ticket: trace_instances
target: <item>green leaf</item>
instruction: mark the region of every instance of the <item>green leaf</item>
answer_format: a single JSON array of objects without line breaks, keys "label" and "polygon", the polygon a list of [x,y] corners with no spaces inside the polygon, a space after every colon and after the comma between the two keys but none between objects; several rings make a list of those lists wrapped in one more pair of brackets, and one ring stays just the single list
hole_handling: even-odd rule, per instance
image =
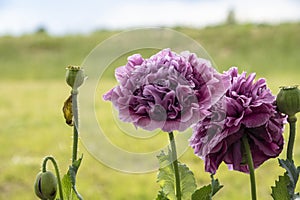
[{"label": "green leaf", "polygon": [[299,196],[298,192],[297,194],[295,194],[295,190],[299,177],[300,168],[295,166],[294,161],[288,160],[278,159],[279,163],[280,166],[286,170],[286,171],[285,175],[288,177],[289,181],[286,186],[290,197],[291,199],[295,199]]},{"label": "green leaf", "polygon": [[221,186],[218,180],[219,179],[214,179],[213,175],[211,175],[211,184],[207,185],[208,186],[203,186],[203,187],[195,191],[192,196],[192,200],[211,200],[214,195],[224,186],[222,184]]},{"label": "green leaf", "polygon": [[64,176],[62,180],[62,185],[63,189],[64,199],[69,200],[79,200],[83,199],[76,189],[76,176],[77,172],[82,160],[83,156],[80,157],[82,158],[80,158],[74,162],[73,163],[69,168],[68,172]]},{"label": "green leaf", "polygon": [[213,174],[211,176],[211,184],[212,186],[211,197],[215,195],[222,187],[223,189],[223,185],[220,185],[219,181],[217,180],[219,179],[214,179]]},{"label": "green leaf", "polygon": [[[157,156],[159,161],[160,166],[159,171],[157,178],[157,181],[162,189],[163,194],[170,200],[176,200],[175,187],[175,178],[173,166],[171,164],[170,151],[168,156],[163,152],[161,152],[161,154]],[[180,178],[181,192],[182,196],[182,200],[190,200],[191,198],[192,193],[194,192],[196,188],[196,184],[195,180],[194,175],[189,169],[186,165],[179,163],[178,164]]]},{"label": "green leaf", "polygon": [[67,174],[64,175],[62,180],[62,184],[63,194],[65,200],[77,200],[76,195],[72,192],[72,188],[71,177],[69,173],[69,172],[68,170]]},{"label": "green leaf", "polygon": [[201,188],[197,190],[192,194],[192,198],[190,199],[195,200],[211,200],[212,187],[210,183],[209,185],[205,186],[204,186]]},{"label": "green leaf", "polygon": [[280,166],[286,169],[286,173],[289,178],[289,182],[287,186],[288,190],[289,193],[292,198],[294,195],[295,190],[297,182],[298,182],[299,174],[299,166],[297,169],[296,166],[295,167],[294,162],[289,160],[278,159]]},{"label": "green leaf", "polygon": [[156,199],[157,200],[170,200],[166,197],[166,193],[165,195],[163,191],[159,191],[158,195]]},{"label": "green leaf", "polygon": [[68,173],[64,175],[62,181],[62,187],[64,199],[68,199],[66,200],[70,199],[71,193],[71,186],[72,188],[70,177]]},{"label": "green leaf", "polygon": [[72,163],[72,167],[77,170],[75,171],[77,172],[79,168],[83,158],[83,153],[80,158]]},{"label": "green leaf", "polygon": [[76,175],[81,163],[83,156],[83,154],[79,159],[73,162],[71,166],[69,166],[69,170],[71,178],[71,182],[73,186],[74,185],[76,184]]},{"label": "green leaf", "polygon": [[277,181],[276,179],[275,184],[275,186],[272,186],[272,192],[271,196],[272,196],[274,200],[290,200],[290,195],[287,186],[290,182],[288,175],[287,176],[286,172],[284,176],[279,176],[279,180]]},{"label": "green leaf", "polygon": [[68,170],[67,174],[65,174],[62,180],[62,185],[64,200],[82,200],[82,198],[78,193],[76,189],[76,188],[74,189],[75,186],[72,185],[72,179],[70,174]]},{"label": "green leaf", "polygon": [[179,171],[181,179],[181,186],[182,198],[183,200],[187,199],[190,200],[191,196],[196,189],[197,187],[193,172],[189,170],[189,169],[186,165],[182,164],[179,163]]}]

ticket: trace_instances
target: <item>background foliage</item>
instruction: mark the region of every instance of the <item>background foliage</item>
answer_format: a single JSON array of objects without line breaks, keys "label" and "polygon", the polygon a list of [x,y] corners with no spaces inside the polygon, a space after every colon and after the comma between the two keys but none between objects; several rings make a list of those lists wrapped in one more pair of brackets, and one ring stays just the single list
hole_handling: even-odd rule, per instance
[{"label": "background foliage", "polygon": [[[0,199],[35,199],[33,189],[33,183],[43,157],[47,155],[56,156],[63,174],[67,170],[71,153],[71,129],[65,124],[61,110],[63,102],[69,94],[69,89],[64,82],[65,72],[65,67],[70,64],[80,65],[91,50],[102,41],[118,31],[99,31],[88,35],[71,35],[60,37],[53,37],[44,32],[16,37],[6,36],[0,37],[0,139]],[[176,27],[174,29],[187,34],[203,45],[217,65],[217,69],[221,72],[234,65],[238,67],[240,71],[257,72],[257,78],[265,77],[269,86],[275,95],[279,91],[278,87],[283,85],[300,84],[300,23],[292,23],[273,26],[248,24],[207,27],[203,29]],[[80,151],[84,153],[84,158],[78,174],[78,189],[86,199],[154,199],[160,186],[156,181],[156,172],[138,175],[119,172],[104,166],[92,157],[81,144]],[[223,163],[216,176],[225,187],[216,195],[215,199],[249,199],[249,184],[248,175],[237,172],[229,172]],[[271,186],[283,171],[278,166],[277,159],[272,159],[264,164],[256,171],[258,194],[259,199],[271,199]],[[210,182],[210,175],[204,172],[203,162],[193,154],[191,148],[180,158],[181,162],[187,164],[194,173],[199,186],[206,185]],[[113,67],[105,73],[105,78],[99,93],[99,97],[114,84]],[[295,155],[296,165],[300,165],[300,143],[299,136],[296,136]],[[145,143],[155,144],[155,142],[147,141],[136,142],[132,150],[142,148]],[[121,146],[126,146],[126,140],[120,140],[112,135],[111,139]],[[124,57],[114,63],[114,67],[125,63],[126,58]],[[107,123],[105,128],[109,130],[114,124]],[[285,151],[279,156],[285,159]],[[167,142],[167,135],[161,136]],[[111,105],[107,102],[108,111]],[[300,131],[300,127],[298,122],[298,132]]]}]

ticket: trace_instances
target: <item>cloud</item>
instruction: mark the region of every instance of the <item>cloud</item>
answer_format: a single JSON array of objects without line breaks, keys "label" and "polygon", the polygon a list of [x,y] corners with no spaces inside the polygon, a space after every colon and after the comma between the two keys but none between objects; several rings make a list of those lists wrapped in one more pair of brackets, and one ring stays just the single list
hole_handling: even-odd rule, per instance
[{"label": "cloud", "polygon": [[267,0],[263,1],[255,0],[250,1],[235,1],[236,14],[237,18],[241,21],[265,22],[277,23],[287,21],[295,21],[300,19],[300,11],[299,13],[300,6],[299,2],[292,0],[275,0],[269,1]]},{"label": "cloud", "polygon": [[190,3],[187,3],[183,1],[162,1],[158,4],[149,2],[151,1],[144,2],[144,1],[137,4],[123,4],[114,10],[116,14],[112,15],[106,22],[108,26],[109,25],[115,27],[119,26],[124,27],[128,26],[128,24],[132,25],[143,26],[166,25],[188,25],[199,26],[204,25],[208,23],[214,23],[219,22],[223,20],[226,12],[224,12],[222,6],[218,6],[216,7],[214,3],[206,2],[199,2],[194,1]]},{"label": "cloud", "polygon": [[129,0],[125,1],[117,0],[112,0],[108,1],[100,0],[96,1],[90,0],[81,1],[77,0],[72,1],[68,0],[63,1],[55,0],[42,2],[35,0],[20,1],[16,0],[8,1],[4,0],[0,0],[0,19],[1,23],[0,30],[0,35],[8,33],[17,34],[34,31],[38,27],[43,26],[50,32],[54,34],[74,33],[86,33],[99,28],[121,28],[151,26],[171,26],[175,25],[196,26],[198,27],[222,22],[226,17],[228,10],[233,8],[238,19],[243,22],[247,21],[262,22],[279,22],[300,19],[300,3],[296,0],[267,0],[263,1],[255,0],[250,1],[228,0],[162,0]]}]

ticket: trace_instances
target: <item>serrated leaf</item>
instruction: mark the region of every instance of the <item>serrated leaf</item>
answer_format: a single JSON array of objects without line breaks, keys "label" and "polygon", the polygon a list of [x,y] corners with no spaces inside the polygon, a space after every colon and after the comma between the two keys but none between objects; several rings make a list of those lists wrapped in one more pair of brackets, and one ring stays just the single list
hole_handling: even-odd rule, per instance
[{"label": "serrated leaf", "polygon": [[69,169],[67,173],[68,174],[65,174],[62,180],[62,184],[64,196],[64,199],[69,200],[81,200],[82,198],[80,194],[78,192],[76,188],[76,175],[81,163],[83,156],[81,156],[78,160],[74,161],[70,167],[69,165]]},{"label": "serrated leaf", "polygon": [[297,183],[299,176],[299,169],[295,166],[293,161],[288,160],[278,159],[280,166],[284,168],[287,172],[290,179],[293,184],[294,186],[296,182]]},{"label": "serrated leaf", "polygon": [[[159,171],[157,178],[157,181],[162,189],[162,191],[166,196],[169,200],[176,200],[175,187],[175,179],[174,170],[172,164],[170,164],[172,159],[171,159],[169,155],[167,155],[163,152],[161,152],[161,154],[157,156],[159,161],[160,166]],[[194,175],[185,164],[178,163],[178,166],[180,178],[181,192],[182,196],[182,200],[190,200],[191,198],[192,193],[194,192],[196,188],[196,184],[195,180]]]},{"label": "serrated leaf", "polygon": [[211,175],[211,181],[212,189],[211,196],[214,196],[222,187],[223,189],[223,185],[220,185],[219,181],[217,180],[219,179],[214,179],[213,175]]},{"label": "serrated leaf", "polygon": [[165,195],[163,191],[159,191],[158,195],[156,199],[157,200],[170,200],[166,197],[166,193]]},{"label": "serrated leaf", "polygon": [[73,193],[74,194],[76,195],[77,199],[81,200],[83,199],[77,190],[76,185],[76,175],[81,163],[83,156],[83,154],[78,160],[74,161],[70,167],[69,168],[69,172],[68,172],[70,175],[72,185]]},{"label": "serrated leaf", "polygon": [[288,175],[286,174],[283,176],[279,176],[279,180],[277,181],[276,179],[275,184],[275,186],[272,186],[272,192],[271,196],[272,196],[274,200],[290,200],[290,195],[287,186],[288,185],[290,181]]},{"label": "serrated leaf", "polygon": [[204,186],[201,188],[197,190],[192,194],[192,198],[190,199],[195,200],[211,200],[212,187],[210,183],[209,185],[205,186]]},{"label": "serrated leaf", "polygon": [[296,168],[293,161],[288,160],[278,159],[280,166],[284,168],[289,179],[289,182],[287,186],[288,187],[288,191],[290,195],[290,197],[293,197],[294,195],[295,190],[297,182],[298,182],[299,174],[299,168]]},{"label": "serrated leaf", "polygon": [[65,200],[80,200],[73,191],[72,186],[71,179],[71,177],[68,170],[67,174],[64,175],[62,181],[62,185],[63,195]]},{"label": "serrated leaf", "polygon": [[76,183],[76,175],[81,163],[83,156],[83,154],[79,159],[73,162],[71,166],[69,166],[69,172],[71,177],[71,181],[72,185],[75,185]]},{"label": "serrated leaf", "polygon": [[211,200],[214,195],[224,186],[222,184],[221,186],[218,180],[219,179],[214,179],[213,175],[211,175],[211,184],[207,185],[208,186],[203,186],[203,187],[195,191],[192,196],[192,200]]},{"label": "serrated leaf", "polygon": [[80,158],[72,163],[73,168],[76,169],[76,173],[79,168],[83,158],[83,153]]},{"label": "serrated leaf", "polygon": [[64,199],[65,199],[69,200],[71,195],[71,190],[72,186],[70,177],[68,173],[64,175],[62,181],[62,187]]}]

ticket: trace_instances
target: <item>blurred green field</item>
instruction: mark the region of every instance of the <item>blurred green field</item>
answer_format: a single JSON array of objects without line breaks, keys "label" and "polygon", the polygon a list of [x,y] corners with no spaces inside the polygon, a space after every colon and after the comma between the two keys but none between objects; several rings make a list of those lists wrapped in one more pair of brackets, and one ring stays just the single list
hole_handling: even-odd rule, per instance
[{"label": "blurred green field", "polygon": [[[100,31],[86,36],[74,35],[59,37],[53,37],[46,34],[36,34],[17,37],[6,36],[0,37],[0,119],[1,123],[0,130],[0,199],[7,199],[14,200],[21,199],[28,200],[35,199],[32,186],[36,175],[39,171],[42,158],[47,155],[54,155],[57,159],[62,173],[66,172],[71,159],[71,128],[65,125],[61,110],[62,104],[69,94],[69,87],[64,83],[65,67],[70,64],[80,65],[88,54],[96,45],[117,32]],[[226,70],[231,66],[238,66],[240,71],[257,72],[257,78],[265,77],[270,88],[276,95],[279,86],[300,84],[300,23],[273,26],[248,24],[244,25],[208,27],[203,29],[178,28],[174,29],[190,36],[204,46],[217,65],[220,72]],[[84,159],[78,175],[78,189],[86,199],[110,199],[114,200],[143,199],[154,199],[159,186],[156,182],[156,172],[144,174],[129,174],[120,172],[107,167],[96,160],[80,144],[80,150],[84,155]],[[244,174],[232,171],[228,171],[226,166],[222,164],[216,176],[225,187],[217,195],[214,199],[250,199],[249,182],[249,177]],[[270,186],[274,184],[274,180],[283,172],[278,166],[276,158],[265,163],[256,171],[258,195],[259,199],[272,199],[270,195]],[[199,187],[209,183],[209,174],[204,172],[203,162],[189,149],[179,160],[188,165],[195,174]],[[122,148],[126,146],[130,150],[143,149],[147,143],[155,144],[155,141],[135,140],[125,136],[118,140],[119,136],[113,135],[109,138]],[[99,91],[99,100],[104,91],[108,90],[115,82],[112,69],[104,75]],[[298,135],[296,139],[295,152],[296,164],[300,166],[300,141]],[[111,117],[103,128],[109,130],[115,126]],[[104,114],[110,117],[111,103],[105,103],[109,113]],[[285,150],[279,157],[285,158]],[[167,136],[160,136],[167,141]],[[125,145],[129,140],[132,145]],[[115,65],[122,64],[121,60]],[[299,122],[297,129],[300,130]]]}]

